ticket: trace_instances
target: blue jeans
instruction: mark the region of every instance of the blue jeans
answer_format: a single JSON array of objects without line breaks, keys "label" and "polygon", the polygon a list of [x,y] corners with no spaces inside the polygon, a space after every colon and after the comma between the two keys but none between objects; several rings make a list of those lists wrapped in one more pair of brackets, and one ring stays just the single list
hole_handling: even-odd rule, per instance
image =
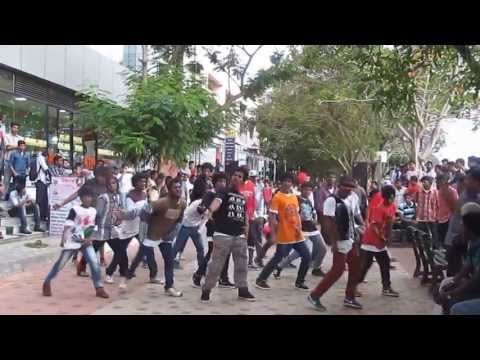
[{"label": "blue jeans", "polygon": [[480,298],[469,300],[468,300],[456,303],[456,304],[452,306],[450,313],[452,315],[480,315]]},{"label": "blue jeans", "polygon": [[[327,248],[324,240],[321,234],[309,236],[307,238],[312,244],[311,256],[312,260],[312,269],[320,269],[322,263],[327,252]],[[282,269],[300,256],[298,252],[294,250],[290,254],[290,255],[285,258],[279,263],[278,267]]]},{"label": "blue jeans", "polygon": [[30,205],[26,205],[19,207],[15,207],[9,210],[8,212],[9,216],[13,217],[17,217],[20,219],[21,225],[21,230],[26,230],[27,228],[27,209],[32,209],[33,211],[35,227],[40,226],[40,212],[38,204],[34,203],[36,204]]},{"label": "blue jeans", "polygon": [[197,254],[197,260],[198,266],[201,266],[204,256],[204,249],[203,242],[201,236],[199,232],[199,227],[197,226],[193,227],[189,227],[182,225],[176,239],[173,249],[173,258],[175,258],[178,252],[184,249],[185,245],[189,238],[191,238],[195,246]]},{"label": "blue jeans", "polygon": [[291,250],[293,249],[300,254],[301,261],[297,276],[296,283],[303,283],[311,260],[310,252],[307,246],[304,241],[292,244],[277,244],[276,251],[274,257],[267,263],[258,277],[258,280],[267,280],[268,278],[282,260],[284,257],[288,256]]},{"label": "blue jeans", "polygon": [[[146,256],[150,274],[150,278],[152,279],[156,277],[158,272],[157,264],[155,259],[154,248],[141,244],[137,254],[132,262],[132,263],[128,272],[127,278],[131,279],[136,269],[144,257]],[[174,284],[174,280],[173,247],[171,242],[162,242],[158,245],[163,258],[164,262],[165,289],[172,288]]]},{"label": "blue jeans", "polygon": [[91,273],[91,277],[95,288],[102,288],[103,284],[101,280],[101,272],[97,257],[94,249],[92,245],[89,246],[83,246],[78,250],[74,249],[63,249],[58,260],[56,261],[51,270],[47,276],[44,282],[47,283],[51,281],[61,271],[72,256],[79,250],[90,266]]}]

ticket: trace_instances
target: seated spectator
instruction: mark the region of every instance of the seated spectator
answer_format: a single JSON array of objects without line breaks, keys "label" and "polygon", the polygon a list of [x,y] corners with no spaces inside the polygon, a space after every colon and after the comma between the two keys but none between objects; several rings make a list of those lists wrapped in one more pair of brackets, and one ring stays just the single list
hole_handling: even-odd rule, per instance
[{"label": "seated spectator", "polygon": [[50,166],[49,170],[52,177],[57,177],[64,176],[65,174],[64,164],[64,160],[62,156],[57,154],[54,158],[54,165]]},{"label": "seated spectator", "polygon": [[[480,205],[476,203],[471,202],[465,204],[461,209],[462,223],[463,231],[468,247],[467,253],[461,270],[452,278],[448,278],[443,281],[440,287],[438,301],[442,306],[444,314],[480,314],[479,299],[480,301]],[[476,299],[476,302],[465,302]]]},{"label": "seated spectator", "polygon": [[407,189],[407,193],[411,194],[413,198],[415,198],[417,193],[419,193],[422,189],[418,182],[418,177],[416,176],[412,176],[410,179],[409,184]]},{"label": "seated spectator", "polygon": [[10,169],[14,178],[14,183],[19,182],[24,182],[28,173],[30,165],[30,155],[26,151],[26,143],[22,140],[18,140],[18,148],[11,154],[10,163]]},{"label": "seated spectator", "polygon": [[410,224],[415,222],[416,216],[416,208],[417,208],[416,204],[413,200],[412,194],[406,193],[404,195],[404,200],[400,205],[398,209],[398,212],[403,223]]},{"label": "seated spectator", "polygon": [[35,224],[34,231],[43,231],[40,226],[40,222],[39,209],[38,204],[35,203],[34,200],[29,197],[26,191],[25,182],[17,182],[15,190],[10,193],[9,202],[9,207],[8,214],[12,217],[16,217],[20,218],[21,224],[20,233],[25,234],[31,234],[32,232],[28,229],[27,222],[27,210],[33,210]]}]

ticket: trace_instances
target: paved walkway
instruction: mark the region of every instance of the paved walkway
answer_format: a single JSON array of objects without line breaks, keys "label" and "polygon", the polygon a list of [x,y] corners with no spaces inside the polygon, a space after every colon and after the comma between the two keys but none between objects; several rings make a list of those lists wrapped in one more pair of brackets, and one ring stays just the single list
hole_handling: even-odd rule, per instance
[{"label": "paved walkway", "polygon": [[[438,308],[427,294],[427,288],[421,287],[417,279],[413,279],[403,259],[413,256],[410,249],[392,249],[393,255],[400,259],[400,263],[395,263],[397,270],[392,270],[392,286],[401,293],[400,298],[382,297],[378,266],[374,264],[367,277],[368,283],[360,286],[365,297],[358,299],[365,307],[361,311],[344,308],[342,304],[346,282],[346,275],[323,297],[322,301],[327,308],[327,312],[319,313],[307,307],[306,302],[307,293],[292,288],[296,274],[296,269],[285,269],[280,280],[270,279],[271,291],[266,291],[254,288],[253,284],[258,272],[249,271],[249,282],[257,298],[257,302],[251,303],[237,300],[237,290],[215,288],[212,292],[210,303],[204,304],[199,301],[201,290],[191,287],[191,275],[196,267],[193,245],[189,242],[185,254],[184,270],[175,270],[176,288],[184,292],[183,298],[172,298],[164,295],[163,285],[147,284],[148,272],[140,267],[137,271],[137,278],[130,281],[128,291],[121,293],[116,285],[106,284],[106,290],[112,296],[108,299],[95,298],[91,279],[77,277],[73,266],[69,263],[52,284],[53,297],[49,298],[41,296],[41,282],[58,255],[59,248],[39,249],[52,254],[51,259],[39,264],[28,266],[22,272],[0,278],[0,314],[135,314],[179,314],[183,315],[198,314],[210,314],[247,315],[251,314],[280,315],[308,315],[331,314],[345,315],[376,314],[439,314]],[[311,287],[315,286],[319,279],[308,275],[307,284]],[[323,266],[326,271],[331,265],[330,251]],[[136,252],[137,245],[133,242],[129,249],[130,257]],[[163,262],[156,249],[160,273],[162,273]],[[54,244],[59,239],[48,239]],[[4,250],[8,243],[0,248],[3,254]],[[107,260],[112,256],[107,251]]]}]

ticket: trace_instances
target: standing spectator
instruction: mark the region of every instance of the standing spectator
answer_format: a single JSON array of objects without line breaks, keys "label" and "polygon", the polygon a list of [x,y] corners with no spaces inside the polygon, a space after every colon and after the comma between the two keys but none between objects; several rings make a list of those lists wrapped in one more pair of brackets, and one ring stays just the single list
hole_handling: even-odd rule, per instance
[{"label": "standing spectator", "polygon": [[257,176],[255,183],[255,188],[256,208],[256,217],[260,217],[264,215],[265,205],[263,195],[263,191],[264,185],[262,180],[258,177]]},{"label": "standing spectator", "polygon": [[218,159],[216,159],[215,172],[222,172],[224,171],[224,167],[221,162],[220,159],[216,158]]},{"label": "standing spectator", "polygon": [[195,180],[193,185],[193,189],[190,197],[190,201],[194,201],[198,199],[203,197],[207,190],[209,180],[211,183],[211,177],[213,173],[214,169],[213,165],[207,162],[201,165],[201,171]]},{"label": "standing spectator", "polygon": [[413,200],[412,195],[408,193],[405,193],[404,197],[404,201],[400,204],[398,208],[400,216],[401,219],[404,226],[405,227],[411,224],[416,223],[416,204]]},{"label": "standing spectator", "polygon": [[193,161],[189,161],[188,166],[189,173],[186,174],[189,176],[195,176],[199,174],[199,172],[197,172],[197,170],[195,166],[195,162]]},{"label": "standing spectator", "polygon": [[458,199],[458,193],[453,187],[449,185],[448,181],[448,177],[445,175],[441,175],[437,178],[438,200],[438,204],[439,208],[438,215],[438,238],[439,242],[443,247],[448,228],[450,219],[455,209]]},{"label": "standing spectator", "polygon": [[324,223],[323,206],[326,199],[331,195],[335,193],[337,189],[336,186],[336,177],[334,174],[330,174],[326,180],[325,185],[321,186],[314,191],[314,204],[321,227],[322,234],[327,243],[330,243],[330,239],[328,239],[328,235],[324,229]]},{"label": "standing spectator", "polygon": [[438,191],[432,188],[433,179],[426,176],[422,178],[423,189],[416,194],[417,210],[417,220],[419,224],[419,229],[426,232],[430,233],[432,237],[433,243],[437,248],[439,244],[438,241],[437,225],[439,207],[438,202]]},{"label": "standing spectator", "polygon": [[6,115],[1,113],[0,114],[0,179],[4,174],[4,155],[5,157],[4,148],[4,143],[6,131]]},{"label": "standing spectator", "polygon": [[407,193],[411,194],[414,198],[416,198],[416,194],[418,194],[422,189],[418,182],[418,178],[416,176],[412,176],[409,181],[409,184],[407,189]]},{"label": "standing spectator", "polygon": [[26,143],[22,140],[18,140],[18,146],[17,150],[13,151],[10,157],[10,171],[14,178],[14,182],[25,182],[26,178],[30,165],[30,155],[26,151]]},{"label": "standing spectator", "polygon": [[[249,178],[241,185],[239,190],[245,199],[245,210],[249,226],[252,227],[255,219],[256,205],[256,178],[257,174],[255,170],[251,170],[248,174],[249,174]],[[247,232],[248,258],[248,267],[251,269],[257,269],[253,262],[255,246],[252,240],[252,237],[249,237]],[[245,172],[247,169],[245,166]]]},{"label": "standing spectator", "polygon": [[119,168],[116,166],[114,166],[113,169],[113,176],[118,180],[120,179],[121,175]]},{"label": "standing spectator", "polygon": [[418,180],[419,174],[419,173],[416,168],[416,165],[414,161],[411,161],[408,165],[408,169],[406,173],[407,178],[410,182],[412,176],[416,176]]},{"label": "standing spectator", "polygon": [[30,234],[32,233],[30,229],[28,229],[27,222],[27,210],[32,210],[34,214],[34,223],[35,221],[34,231],[44,232],[43,231],[40,226],[39,206],[35,204],[34,200],[30,198],[26,191],[25,182],[18,181],[15,186],[16,186],[15,190],[11,192],[9,199],[10,210],[9,208],[8,213],[11,217],[16,217],[20,218],[21,224],[20,233],[25,234]]},{"label": "standing spectator", "polygon": [[425,165],[425,170],[423,174],[424,176],[428,176],[435,180],[436,177],[436,173],[433,167],[433,165],[432,161],[427,161]]},{"label": "standing spectator", "polygon": [[404,196],[407,190],[407,189],[403,187],[401,182],[400,179],[399,179],[394,182],[395,192],[395,205],[397,209],[398,209],[400,205],[404,202]]},{"label": "standing spectator", "polygon": [[44,221],[48,221],[49,216],[48,193],[48,185],[50,181],[51,176],[49,170],[46,160],[47,151],[46,149],[43,151],[38,153],[36,162],[37,172],[37,178],[35,182],[36,192],[36,200],[39,206],[40,210],[40,219]]},{"label": "standing spectator", "polygon": [[268,179],[265,179],[264,184],[263,193],[263,197],[264,201],[267,211],[269,210],[271,202],[273,195],[273,190]]},{"label": "standing spectator", "polygon": [[4,167],[4,184],[7,194],[10,188],[11,175],[12,176],[10,164],[10,158],[12,154],[18,147],[18,141],[25,139],[22,136],[18,135],[20,129],[20,125],[12,122],[11,125],[11,132],[4,135],[4,141],[5,148]]},{"label": "standing spectator", "polygon": [[134,173],[133,169],[129,168],[127,164],[123,164],[122,167],[122,172],[119,180],[120,184],[120,189],[121,207],[125,207],[126,203],[126,199],[127,195],[133,187],[132,184],[132,178]]},{"label": "standing spectator", "polygon": [[156,185],[156,180],[158,176],[158,171],[154,170],[152,170],[149,172],[149,176],[147,186],[147,191]]},{"label": "standing spectator", "polygon": [[367,213],[368,205],[368,197],[366,193],[366,191],[359,183],[358,179],[355,179],[355,183],[356,187],[354,191],[357,195],[359,200],[359,205],[362,218],[365,222]]},{"label": "standing spectator", "polygon": [[50,167],[50,169],[49,170],[52,177],[60,177],[65,175],[65,170],[63,166],[63,160],[62,156],[57,154],[54,159],[54,165]]},{"label": "standing spectator", "polygon": [[165,177],[163,173],[159,173],[156,182],[155,186],[152,187],[148,192],[148,198],[149,202],[152,202],[158,200],[159,198],[167,196],[168,190],[166,189],[165,182]]},{"label": "standing spectator", "polygon": [[441,160],[441,165],[443,168],[447,168],[447,167],[449,160],[446,158],[445,158]]}]

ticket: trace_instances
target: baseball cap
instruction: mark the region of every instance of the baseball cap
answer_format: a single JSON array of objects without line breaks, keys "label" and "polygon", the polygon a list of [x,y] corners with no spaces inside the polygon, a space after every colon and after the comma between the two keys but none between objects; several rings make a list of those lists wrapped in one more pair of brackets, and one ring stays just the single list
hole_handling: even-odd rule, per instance
[{"label": "baseball cap", "polygon": [[464,204],[461,209],[461,215],[462,217],[466,215],[473,214],[480,214],[480,204],[473,202],[469,202],[465,204]]},{"label": "baseball cap", "polygon": [[258,175],[257,171],[255,170],[250,170],[249,175],[249,177],[257,177]]}]

